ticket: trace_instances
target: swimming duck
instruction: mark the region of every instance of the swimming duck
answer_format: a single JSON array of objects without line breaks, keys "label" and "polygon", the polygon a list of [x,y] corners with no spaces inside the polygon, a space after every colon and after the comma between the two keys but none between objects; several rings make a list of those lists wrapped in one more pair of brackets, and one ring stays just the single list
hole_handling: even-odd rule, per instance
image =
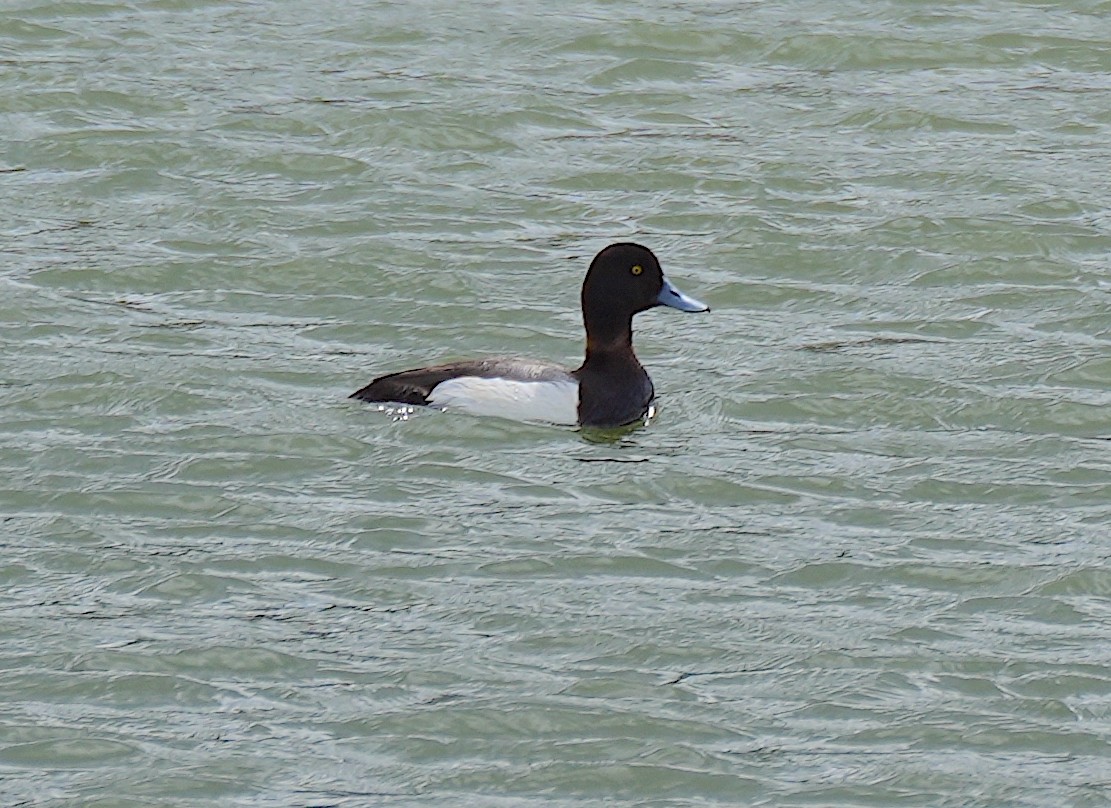
[{"label": "swimming duck", "polygon": [[632,319],[635,314],[661,305],[687,312],[708,312],[710,307],[680,292],[665,276],[655,255],[648,248],[634,243],[614,243],[600,251],[591,262],[582,287],[581,300],[586,336],[585,360],[574,371],[549,361],[510,357],[458,361],[383,375],[350,396],[363,401],[432,406],[475,414],[594,428],[618,427],[642,420],[649,414],[654,397],[653,383],[633,352]]}]

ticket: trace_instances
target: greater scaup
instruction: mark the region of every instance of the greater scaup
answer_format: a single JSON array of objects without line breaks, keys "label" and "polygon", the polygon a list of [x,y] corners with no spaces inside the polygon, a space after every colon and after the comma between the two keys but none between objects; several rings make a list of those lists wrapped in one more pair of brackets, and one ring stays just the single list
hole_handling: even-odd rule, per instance
[{"label": "greater scaup", "polygon": [[549,362],[507,357],[455,362],[393,373],[376,379],[350,396],[364,401],[428,405],[480,415],[496,415],[515,419],[600,428],[628,425],[646,417],[654,397],[653,384],[632,349],[632,318],[637,313],[662,305],[688,312],[710,311],[708,306],[683,294],[665,278],[656,256],[648,249],[635,243],[616,243],[605,248],[594,257],[582,286],[581,300],[586,336],[585,361],[574,371]]}]

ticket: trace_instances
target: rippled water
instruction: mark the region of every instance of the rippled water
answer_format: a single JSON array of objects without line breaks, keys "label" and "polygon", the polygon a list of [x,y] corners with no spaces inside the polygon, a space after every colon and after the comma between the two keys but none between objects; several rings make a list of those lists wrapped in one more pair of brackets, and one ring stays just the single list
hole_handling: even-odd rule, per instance
[{"label": "rippled water", "polygon": [[[1111,801],[1111,282],[1111,3],[586,3],[552,5],[334,2],[8,2],[0,15],[0,419],[0,791],[11,806],[436,805],[1101,806]],[[436,359],[507,351],[574,362],[582,349],[577,287],[592,253],[618,238],[651,245],[678,286],[714,306],[706,317],[654,311],[638,318],[638,349],[659,390],[660,417],[647,428],[597,443],[571,430],[423,411],[402,422],[344,397],[378,373]]]}]

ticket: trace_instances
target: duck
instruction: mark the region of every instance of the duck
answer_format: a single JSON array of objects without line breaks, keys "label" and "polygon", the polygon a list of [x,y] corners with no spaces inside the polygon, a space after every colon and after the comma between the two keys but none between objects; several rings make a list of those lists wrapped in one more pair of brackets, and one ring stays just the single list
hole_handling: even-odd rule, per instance
[{"label": "duck", "polygon": [[506,356],[458,361],[390,373],[377,378],[349,396],[362,402],[433,407],[443,410],[586,428],[615,428],[645,421],[654,411],[655,390],[652,381],[632,349],[632,318],[638,313],[661,306],[684,312],[710,312],[709,306],[683,293],[666,277],[654,252],[638,243],[619,242],[603,248],[591,261],[581,289],[581,305],[586,336],[585,358],[576,370],[549,361]]}]

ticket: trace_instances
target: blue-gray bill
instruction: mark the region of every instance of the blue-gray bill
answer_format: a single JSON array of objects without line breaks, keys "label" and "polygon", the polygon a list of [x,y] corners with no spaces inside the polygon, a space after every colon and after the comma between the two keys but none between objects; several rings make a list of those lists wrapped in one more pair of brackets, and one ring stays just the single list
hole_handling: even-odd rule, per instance
[{"label": "blue-gray bill", "polygon": [[710,310],[708,306],[694,298],[687,296],[676,288],[665,276],[663,280],[663,285],[657,299],[659,304],[687,312],[706,312]]}]

